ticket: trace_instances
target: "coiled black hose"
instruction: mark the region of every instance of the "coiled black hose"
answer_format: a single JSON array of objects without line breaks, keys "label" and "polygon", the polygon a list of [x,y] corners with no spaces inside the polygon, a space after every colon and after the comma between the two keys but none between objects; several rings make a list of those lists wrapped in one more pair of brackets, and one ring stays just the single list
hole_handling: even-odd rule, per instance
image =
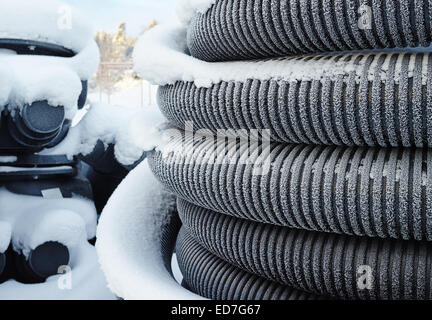
[{"label": "coiled black hose", "polygon": [[[149,164],[156,177],[177,196],[202,207],[244,219],[301,229],[351,235],[411,240],[432,240],[432,150],[420,149],[373,149],[271,144],[268,155],[264,154],[269,166],[269,174],[255,175],[254,156],[250,157],[252,164],[244,163],[244,159],[234,155],[254,154],[259,151],[260,145],[250,145],[246,142],[233,142],[226,147],[224,139],[215,144],[213,139],[185,138],[177,137],[165,146],[169,152],[156,151],[149,154]],[[208,163],[213,156],[216,164]]]},{"label": "coiled black hose", "polygon": [[[258,223],[228,216],[204,209],[179,199],[178,206],[180,217],[188,233],[206,249],[229,263],[254,274],[262,276],[269,280],[321,295],[345,299],[404,300],[432,300],[430,272],[432,261],[432,247],[426,242],[387,240],[353,237],[291,229]],[[370,268],[370,288],[366,290],[358,284],[364,271],[360,268],[366,266]]]},{"label": "coiled black hose", "polygon": [[276,283],[246,272],[229,264],[206,250],[195,241],[191,236],[186,233],[184,229],[181,228],[176,249],[179,265],[188,287],[196,293],[204,297],[215,300],[315,300],[324,298],[285,286]]},{"label": "coiled black hose", "polygon": [[[189,131],[207,129],[206,136],[182,132],[162,148],[149,154],[150,167],[159,180],[179,197],[178,207],[185,229],[181,232],[178,244],[179,261],[188,287],[205,297],[219,299],[279,299],[282,287],[288,286],[303,291],[346,299],[431,299],[431,262],[430,243],[432,236],[432,148],[432,59],[428,53],[345,53],[352,50],[429,46],[432,40],[432,2],[424,0],[379,1],[329,0],[217,0],[205,14],[197,13],[188,26],[187,43],[192,56],[209,62],[255,59],[238,68],[243,70],[250,65],[257,73],[243,79],[233,72],[208,88],[200,88],[191,82],[179,82],[161,87],[158,96],[161,110],[174,125]],[[359,269],[367,266],[372,274],[370,288],[363,288],[359,282]],[[262,136],[251,136],[251,130],[269,129],[271,142],[257,142]],[[286,57],[288,55],[340,52],[331,56]],[[253,279],[255,286],[238,278]],[[185,124],[190,121],[194,124],[192,129]]]},{"label": "coiled black hose", "polygon": [[[230,129],[241,130],[266,129],[270,130],[272,140],[277,142],[350,146],[413,147],[432,147],[432,54],[408,54],[391,53],[379,54],[325,56],[290,58],[278,61],[279,69],[308,68],[314,69],[314,75],[321,75],[312,80],[308,74],[300,75],[294,80],[281,80],[276,77],[269,80],[250,79],[243,82],[220,82],[208,88],[195,86],[192,82],[179,82],[161,87],[158,93],[159,106],[166,117],[175,125],[184,128],[186,121],[192,121],[195,130],[206,128],[215,134],[220,130]],[[331,59],[339,63],[356,66],[348,71],[342,71],[334,76],[314,64]]]},{"label": "coiled black hose", "polygon": [[187,40],[190,53],[201,60],[212,61],[221,61],[263,58],[310,53],[370,49],[394,48],[428,46],[431,42],[431,30],[432,8],[429,0],[404,0],[392,1],[370,0],[366,2],[350,0],[219,0],[204,14],[197,14],[190,23]]}]

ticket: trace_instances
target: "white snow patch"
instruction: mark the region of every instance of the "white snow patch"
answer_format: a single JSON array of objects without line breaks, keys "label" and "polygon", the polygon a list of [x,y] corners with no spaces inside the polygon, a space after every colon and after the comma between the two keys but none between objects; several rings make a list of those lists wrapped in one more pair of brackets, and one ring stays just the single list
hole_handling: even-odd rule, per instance
[{"label": "white snow patch", "polygon": [[182,288],[164,267],[160,247],[162,226],[166,224],[170,218],[170,211],[175,204],[175,198],[165,190],[153,175],[146,160],[133,170],[117,189],[109,201],[102,214],[97,232],[98,240],[96,245],[100,263],[108,281],[110,287],[117,296],[127,299],[146,299],[153,300],[164,299],[194,300],[202,298]]},{"label": "white snow patch", "polygon": [[0,156],[0,163],[13,163],[17,161],[19,159],[15,156]]},{"label": "white snow patch", "polygon": [[0,221],[0,253],[4,253],[8,249],[10,242],[12,234],[12,228],[10,224],[9,223]]},{"label": "white snow patch", "polygon": [[181,284],[184,278],[182,272],[181,272],[177,257],[177,254],[174,253],[172,258],[172,262],[171,264],[173,275],[178,284]]},{"label": "white snow patch", "polygon": [[190,20],[198,13],[204,14],[217,0],[180,0],[177,9],[177,14],[180,21],[186,25],[189,24]]},{"label": "white snow patch", "polygon": [[93,202],[87,199],[77,197],[72,199],[50,199],[34,196],[18,195],[10,192],[4,188],[0,188],[0,202],[2,205],[0,212],[0,221],[8,223],[12,229],[12,244],[15,251],[21,252],[25,255],[47,241],[57,241],[65,245],[70,249],[76,247],[81,241],[94,238],[96,230],[97,213]]},{"label": "white snow patch", "polygon": [[118,161],[125,165],[131,165],[141,158],[144,151],[148,151],[154,149],[159,143],[161,136],[158,125],[166,121],[156,107],[148,108],[128,108],[99,103],[92,105],[87,113],[79,123],[71,129],[65,140],[55,148],[43,151],[41,154],[47,155],[52,154],[64,154],[70,157],[80,154],[86,155],[92,152],[99,139],[106,144],[115,144],[115,154]]},{"label": "white snow patch", "polygon": [[[39,172],[50,171],[53,169],[50,167],[45,167],[35,168],[7,166],[0,166],[0,173],[10,173],[27,172],[37,171]],[[58,166],[57,165],[56,170],[61,171],[65,170],[66,171],[71,170],[72,167],[68,166]]]},{"label": "white snow patch", "polygon": [[16,224],[14,229],[13,246],[15,251],[22,252],[25,256],[29,255],[31,249],[35,249],[40,245],[47,242],[57,242],[62,244],[69,248],[77,247],[82,241],[87,239],[86,228],[84,221],[79,214],[69,210],[61,210],[52,209],[48,211],[37,211],[26,217],[25,221],[21,220]]},{"label": "white snow patch", "polygon": [[70,281],[71,288],[64,287],[67,281],[63,279],[68,276],[64,274],[56,276],[50,277],[45,283],[28,285],[19,283],[13,280],[7,282],[0,285],[0,300],[115,300],[116,298],[107,287],[106,281],[98,263],[95,248],[85,241],[76,248],[70,251],[71,257],[70,265],[72,272],[69,274],[71,282]]},{"label": "white snow patch", "polygon": [[94,33],[93,27],[87,18],[83,16],[80,12],[69,6],[61,2],[54,0],[2,0],[0,3],[0,38],[7,39],[16,39],[38,41],[59,45],[72,50],[77,53],[84,49],[92,38]]}]

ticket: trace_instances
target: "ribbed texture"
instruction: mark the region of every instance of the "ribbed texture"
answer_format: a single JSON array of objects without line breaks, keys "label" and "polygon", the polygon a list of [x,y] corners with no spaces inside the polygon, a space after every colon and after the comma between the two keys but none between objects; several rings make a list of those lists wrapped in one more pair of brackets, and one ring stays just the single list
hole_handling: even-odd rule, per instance
[{"label": "ribbed texture", "polygon": [[[310,292],[345,299],[353,299],[432,300],[430,272],[432,261],[432,247],[424,242],[370,239],[304,231],[257,223],[224,215],[195,206],[180,199],[178,205],[180,217],[189,234],[208,250],[221,258],[242,269],[276,282]],[[371,290],[362,290],[357,286],[362,273],[358,274],[359,266],[370,266],[373,275]]]},{"label": "ribbed texture", "polygon": [[[432,55],[426,54],[394,54],[347,55],[332,58],[338,61],[350,61],[359,68],[333,77],[326,76],[324,71],[317,69],[314,74],[322,73],[322,80],[312,80],[306,75],[295,81],[273,80],[248,80],[244,82],[221,82],[208,88],[203,87],[199,88],[190,82],[181,82],[161,87],[158,93],[159,106],[166,117],[175,125],[184,128],[186,121],[192,121],[196,130],[206,128],[217,134],[217,130],[232,129],[270,129],[272,140],[278,142],[348,146],[415,147],[432,147]],[[301,66],[307,70],[310,59],[321,60],[323,56],[314,58],[288,59],[281,67],[289,69]]]},{"label": "ribbed texture", "polygon": [[[208,61],[219,61],[261,58],[309,53],[353,50],[362,49],[428,46],[431,42],[432,5],[429,0],[370,0],[366,2],[349,0],[219,0],[204,14],[196,14],[189,27],[187,41],[192,56]],[[372,24],[371,29],[360,30],[358,23],[363,15],[358,12],[362,4],[368,4],[372,9]]]},{"label": "ribbed texture", "polygon": [[[165,158],[160,151],[149,153],[149,164],[156,177],[176,195],[195,204],[215,211],[250,220],[302,229],[352,235],[401,239],[432,240],[432,150],[418,149],[374,149],[272,144],[269,159],[272,168],[267,175],[255,175],[254,166],[243,162],[235,154],[234,149],[243,155],[247,154],[248,143],[232,143],[224,150],[221,144],[214,145],[211,139],[201,140],[197,138],[193,145],[190,137],[183,144],[180,137],[167,144]],[[213,165],[206,161],[213,155],[219,164]],[[248,147],[251,154],[258,150],[258,145]]]},{"label": "ribbed texture", "polygon": [[174,212],[170,215],[169,222],[162,227],[161,234],[160,250],[162,259],[164,263],[165,268],[172,274],[172,266],[171,266],[174,249],[176,245],[177,236],[182,224],[176,211],[174,214]]},{"label": "ribbed texture", "polygon": [[177,247],[177,256],[180,268],[183,274],[185,282],[189,288],[197,294],[209,299],[218,300],[318,300],[316,296],[272,282],[246,272],[229,264],[210,253],[202,247],[182,229],[180,232]]}]

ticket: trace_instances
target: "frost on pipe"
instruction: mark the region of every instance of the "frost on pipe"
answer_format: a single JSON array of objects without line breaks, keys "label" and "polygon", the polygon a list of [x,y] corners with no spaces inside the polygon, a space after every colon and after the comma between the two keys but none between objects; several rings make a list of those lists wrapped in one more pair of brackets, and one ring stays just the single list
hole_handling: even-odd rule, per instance
[{"label": "frost on pipe", "polygon": [[196,13],[189,26],[187,39],[190,52],[193,56],[206,61],[219,61],[261,58],[319,52],[323,52],[404,47],[429,46],[431,42],[431,20],[432,12],[429,2],[425,0],[413,1],[369,1],[369,6],[359,1],[343,0],[332,1],[310,0],[219,0],[205,13]]},{"label": "frost on pipe", "polygon": [[[286,58],[274,62],[279,68],[291,70],[304,69],[315,69],[315,79],[311,79],[310,74],[299,73],[296,80],[292,79],[283,80],[276,76],[268,80],[259,80],[253,77],[243,82],[235,81],[224,81],[207,87],[197,87],[193,82],[177,82],[173,85],[160,87],[158,94],[160,108],[167,118],[177,126],[184,127],[186,121],[192,121],[196,129],[209,128],[215,135],[218,130],[232,129],[236,130],[271,129],[271,137],[273,141],[294,143],[357,146],[406,147],[432,147],[432,115],[428,106],[432,99],[432,56],[428,54],[417,54],[381,53],[379,54],[351,54],[335,56],[322,56],[299,58]],[[334,64],[345,62],[349,71],[333,75],[320,68],[319,62],[332,60]]]},{"label": "frost on pipe", "polygon": [[[219,140],[212,137],[178,131],[181,137],[175,137],[162,148],[148,155],[151,169],[161,182],[179,197],[200,206],[219,212],[245,219],[295,228],[351,235],[401,239],[432,240],[432,204],[430,200],[432,191],[432,151],[425,149],[396,149],[352,148],[274,144],[269,143],[263,152],[260,143],[249,144],[231,138],[227,144],[225,138]],[[259,171],[266,166],[268,171]]]},{"label": "frost on pipe", "polygon": [[[431,248],[426,242],[387,240],[345,236],[291,229],[253,222],[224,215],[178,200],[178,208],[180,217],[188,233],[205,248],[214,254],[237,267],[275,282],[318,294],[344,299],[389,300],[431,300],[432,294],[428,281],[429,273],[428,269],[432,258]],[[357,272],[367,265],[374,276],[369,283],[371,290],[365,290],[357,284],[363,272]]]},{"label": "frost on pipe", "polygon": [[176,250],[180,267],[185,278],[186,283],[193,291],[202,296],[214,300],[318,300],[323,298],[276,283],[244,271],[226,262],[209,252],[201,246],[183,229],[181,229]]},{"label": "frost on pipe", "polygon": [[98,228],[96,245],[101,266],[109,284],[110,289],[118,296],[125,299],[163,299],[188,300],[200,299],[200,297],[184,289],[177,283],[172,275],[169,263],[172,255],[180,224],[175,208],[175,198],[161,186],[152,174],[145,159],[136,169],[131,172],[115,192],[103,211]]}]

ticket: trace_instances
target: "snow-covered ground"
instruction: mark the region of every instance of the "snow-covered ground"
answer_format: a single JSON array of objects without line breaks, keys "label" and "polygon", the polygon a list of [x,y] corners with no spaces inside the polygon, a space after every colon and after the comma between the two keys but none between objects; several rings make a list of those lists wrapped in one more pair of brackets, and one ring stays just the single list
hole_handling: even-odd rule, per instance
[{"label": "snow-covered ground", "polygon": [[100,92],[98,87],[88,93],[88,101],[91,103],[108,103],[112,105],[116,105],[129,108],[134,107],[138,108],[151,109],[158,113],[156,97],[158,87],[144,80],[137,80],[127,79],[113,85],[112,91],[110,95],[108,94],[107,90],[101,90]]},{"label": "snow-covered ground", "polygon": [[170,223],[173,209],[175,205],[175,197],[162,187],[161,183],[156,179],[149,168],[147,160],[144,160],[137,168],[133,170],[117,189],[104,210],[98,228],[98,240],[96,245],[100,262],[109,283],[110,288],[120,297],[127,299],[166,300],[166,299],[195,300],[201,298],[178,285],[177,281],[181,279],[178,268],[174,267],[175,280],[164,267],[164,262],[160,246],[163,228]]}]

